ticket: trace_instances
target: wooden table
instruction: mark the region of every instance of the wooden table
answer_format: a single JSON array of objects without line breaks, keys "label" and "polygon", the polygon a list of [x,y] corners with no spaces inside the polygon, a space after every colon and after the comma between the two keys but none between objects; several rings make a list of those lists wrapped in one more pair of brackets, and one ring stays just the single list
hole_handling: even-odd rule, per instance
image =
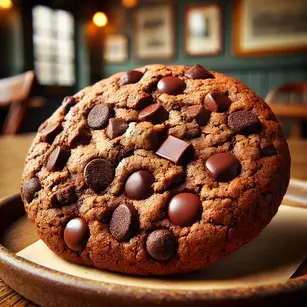
[{"label": "wooden table", "polygon": [[[0,199],[12,194],[20,192],[20,180],[26,154],[34,137],[33,133],[25,135],[20,135],[12,137],[0,137]],[[0,306],[14,306],[18,307],[31,306],[38,306],[29,301],[10,288],[0,279]]]},{"label": "wooden table", "polygon": [[[20,191],[20,179],[25,157],[28,149],[34,136],[32,133],[28,135],[24,135],[13,137],[0,137],[0,199],[6,196]],[[298,179],[307,180],[307,156],[306,152],[307,148],[307,141],[293,140],[288,141],[292,158],[291,176]],[[32,306],[36,306],[36,305],[27,300],[11,289],[0,279],[0,306],[13,306],[17,307]]]},{"label": "wooden table", "polygon": [[0,137],[0,195],[0,199],[11,194],[15,193],[20,191],[20,180],[25,158],[26,155],[34,136],[33,134],[25,134],[27,135],[22,135],[6,137]]},{"label": "wooden table", "polygon": [[305,104],[299,104],[279,103],[275,103],[271,102],[270,106],[277,118],[281,120],[285,119],[287,120],[291,120],[291,127],[289,136],[292,138],[301,139],[303,136],[303,126],[305,121],[306,123],[307,119],[307,105]]},{"label": "wooden table", "polygon": [[303,105],[297,104],[298,105],[292,104],[291,105],[287,104],[271,103],[270,106],[276,116],[281,118],[296,119],[300,119],[307,120],[307,105]]}]

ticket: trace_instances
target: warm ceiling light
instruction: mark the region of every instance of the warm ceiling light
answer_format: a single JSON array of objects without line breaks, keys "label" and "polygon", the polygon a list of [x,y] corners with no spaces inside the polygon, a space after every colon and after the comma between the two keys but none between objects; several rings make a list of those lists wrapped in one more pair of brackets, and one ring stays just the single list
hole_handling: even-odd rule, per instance
[{"label": "warm ceiling light", "polygon": [[13,4],[11,0],[0,0],[0,8],[4,9],[8,9],[12,8]]},{"label": "warm ceiling light", "polygon": [[132,8],[136,6],[137,6],[138,2],[138,0],[122,0],[122,5],[127,8]]},{"label": "warm ceiling light", "polygon": [[105,13],[101,12],[98,12],[94,14],[93,19],[94,24],[98,27],[102,27],[106,26],[107,22],[108,24],[108,19]]}]

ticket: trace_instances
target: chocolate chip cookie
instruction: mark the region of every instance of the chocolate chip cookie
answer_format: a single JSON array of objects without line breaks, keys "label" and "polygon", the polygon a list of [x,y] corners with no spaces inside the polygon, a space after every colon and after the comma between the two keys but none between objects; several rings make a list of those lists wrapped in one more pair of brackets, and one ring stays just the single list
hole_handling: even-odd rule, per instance
[{"label": "chocolate chip cookie", "polygon": [[138,69],[117,74],[81,91],[74,96],[65,98],[62,105],[40,128],[28,153],[22,178],[22,196],[27,214],[42,239],[55,253],[69,261],[99,268],[131,274],[148,275],[162,275],[192,271],[217,261],[256,237],[276,213],[288,186],[290,163],[289,151],[280,126],[271,110],[262,99],[240,82],[220,73],[208,71],[199,64],[192,67],[180,66],[149,65]]}]

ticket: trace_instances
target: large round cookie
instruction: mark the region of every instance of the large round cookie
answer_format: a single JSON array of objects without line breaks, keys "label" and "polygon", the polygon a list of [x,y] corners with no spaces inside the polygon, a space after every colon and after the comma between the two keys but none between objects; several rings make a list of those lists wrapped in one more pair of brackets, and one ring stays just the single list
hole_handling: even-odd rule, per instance
[{"label": "large round cookie", "polygon": [[201,268],[220,259],[248,242],[260,233],[276,213],[288,186],[290,162],[289,151],[280,126],[273,113],[263,100],[240,82],[222,74],[208,71],[198,64],[192,67],[178,66],[150,65],[135,70],[117,74],[81,91],[74,96],[65,98],[61,107],[40,127],[28,154],[22,179],[22,196],[28,216],[34,224],[39,235],[52,250],[69,261],[124,273],[160,275],[187,272]]}]

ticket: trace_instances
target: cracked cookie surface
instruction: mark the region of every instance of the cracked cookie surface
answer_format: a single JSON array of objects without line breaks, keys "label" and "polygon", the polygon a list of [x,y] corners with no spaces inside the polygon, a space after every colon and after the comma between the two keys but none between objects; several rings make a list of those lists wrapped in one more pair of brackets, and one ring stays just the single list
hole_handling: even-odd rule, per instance
[{"label": "cracked cookie surface", "polygon": [[40,128],[28,153],[22,178],[22,196],[29,219],[33,222],[40,237],[58,255],[72,262],[125,273],[144,275],[162,275],[187,272],[201,268],[218,260],[247,243],[259,234],[276,213],[288,186],[290,165],[289,151],[280,126],[271,110],[262,99],[240,82],[222,74],[205,70],[200,64],[192,67],[180,66],[150,65],[131,71],[119,73],[82,90],[72,97],[66,97],[62,105]]}]

